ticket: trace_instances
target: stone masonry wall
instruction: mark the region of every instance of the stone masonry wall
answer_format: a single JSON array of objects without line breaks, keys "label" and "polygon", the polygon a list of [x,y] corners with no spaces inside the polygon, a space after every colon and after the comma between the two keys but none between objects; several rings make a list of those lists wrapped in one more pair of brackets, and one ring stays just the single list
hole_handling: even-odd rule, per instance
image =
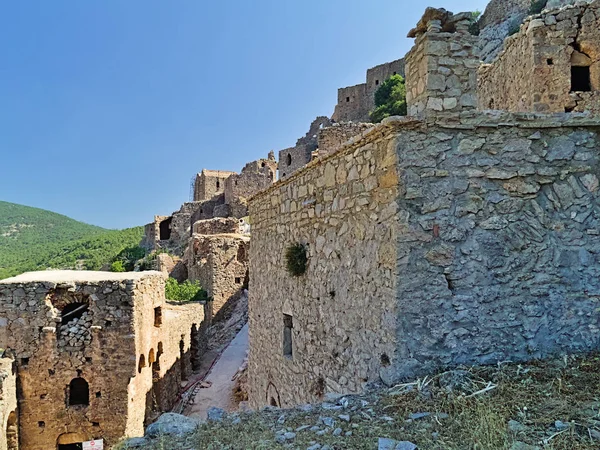
[{"label": "stone masonry wall", "polygon": [[212,299],[213,313],[215,314],[233,297],[240,294],[246,280],[248,269],[248,244],[250,240],[249,236],[232,234],[201,235],[193,234],[188,253],[188,262],[189,280],[198,281]]},{"label": "stone masonry wall", "polygon": [[[522,26],[520,32],[506,39],[505,49],[491,65],[483,66],[479,74],[479,101],[481,109],[500,109],[514,111],[556,112],[573,111],[585,111],[600,112],[600,1],[595,1],[589,4],[580,4],[556,10],[547,11],[542,14],[528,18]],[[587,67],[589,71],[590,91],[584,92],[574,87],[572,80],[572,67]]]},{"label": "stone masonry wall", "polygon": [[[423,19],[417,28],[410,33],[408,37],[416,37],[415,44],[406,57],[406,85],[408,114],[414,117],[429,114],[438,115],[443,112],[451,114],[477,107],[477,74],[475,70],[480,64],[474,45],[477,39],[468,32],[469,15],[461,14],[456,16],[446,16],[443,21],[434,16],[429,20]],[[457,27],[456,32],[443,32],[442,27]],[[436,14],[444,10],[433,10]]]},{"label": "stone masonry wall", "polygon": [[208,235],[219,234],[239,234],[242,226],[240,219],[232,218],[216,218],[214,219],[202,220],[194,223],[193,230],[194,234]]},{"label": "stone masonry wall", "polygon": [[334,124],[330,127],[325,128],[319,131],[318,138],[318,143],[319,157],[323,157],[333,153],[340,149],[345,143],[356,136],[360,135],[373,127],[373,124],[367,123],[354,123],[351,122],[347,123]]},{"label": "stone masonry wall", "polygon": [[422,131],[403,133],[397,148],[400,181],[398,253],[398,351],[389,370],[401,378],[429,372],[436,368],[462,364],[490,364],[506,360],[527,360],[555,354],[594,350],[599,347],[600,265],[599,140],[600,122],[574,115],[545,115],[473,114],[470,120],[439,122]]},{"label": "stone masonry wall", "polygon": [[210,200],[215,196],[224,192],[225,180],[230,176],[236,173],[228,171],[209,170],[203,169],[201,173],[197,174],[194,186],[194,201],[201,201]]},{"label": "stone masonry wall", "polygon": [[[152,406],[153,380],[160,380],[172,372],[181,374],[183,367],[178,368],[181,334],[203,320],[203,306],[198,304],[185,323],[177,321],[172,328],[168,326],[170,315],[164,297],[164,277],[156,272],[117,274],[97,272],[48,271],[26,274],[0,282],[0,317],[6,317],[6,324],[0,327],[0,345],[16,356],[19,385],[19,426],[22,449],[37,450],[55,448],[58,440],[104,438],[108,447],[124,436],[138,436],[143,434],[145,417]],[[70,384],[74,379],[87,381],[89,392],[89,405],[69,405]],[[73,306],[85,305],[91,321],[65,317]],[[153,358],[160,361],[160,373],[147,368]],[[155,326],[157,308],[161,309],[161,326]],[[183,350],[189,352],[191,344],[189,337],[183,342]],[[171,394],[161,400],[168,406],[174,399]]]},{"label": "stone masonry wall", "polygon": [[[319,159],[250,200],[252,231],[250,255],[249,321],[250,325],[249,394],[252,407],[274,404],[282,407],[319,400],[325,392],[359,392],[365,383],[378,379],[381,365],[394,351],[396,313],[395,308],[396,253],[392,244],[397,233],[396,216],[398,190],[395,163],[396,140],[384,125],[379,130],[324,159]],[[293,277],[286,270],[285,254],[288,246],[297,243],[306,245],[309,265],[303,277]],[[293,357],[283,355],[284,314],[292,317]]]},{"label": "stone masonry wall", "polygon": [[18,420],[17,387],[16,372],[13,358],[4,357],[0,357],[0,450],[18,450]]},{"label": "stone masonry wall", "polygon": [[240,198],[248,198],[262,190],[267,188],[275,181],[277,172],[277,161],[268,159],[261,159],[247,164],[242,170],[240,174],[231,175],[225,182],[225,204],[233,204]]},{"label": "stone masonry wall", "polygon": [[370,103],[368,99],[367,88],[367,84],[364,83],[338,89],[338,101],[331,119],[335,122],[363,122],[369,120],[369,107]]}]

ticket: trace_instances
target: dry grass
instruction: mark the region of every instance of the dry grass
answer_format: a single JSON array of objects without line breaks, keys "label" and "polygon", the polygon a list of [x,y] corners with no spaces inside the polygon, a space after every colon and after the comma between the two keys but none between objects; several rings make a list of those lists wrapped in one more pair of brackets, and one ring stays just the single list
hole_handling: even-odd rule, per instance
[{"label": "dry grass", "polygon": [[[560,450],[600,450],[600,358],[597,354],[578,358],[573,357],[526,364],[506,364],[494,367],[475,368],[443,373],[411,383],[357,397],[349,397],[349,407],[339,411],[323,410],[319,407],[310,413],[297,410],[268,410],[252,414],[241,414],[234,424],[230,418],[221,423],[203,424],[195,434],[179,442],[169,439],[169,450],[210,449],[275,449],[292,448],[305,449],[315,442],[329,445],[334,449],[376,449],[378,436],[408,441],[418,444],[420,450],[487,450],[506,449],[526,443],[541,449]],[[336,427],[342,428],[342,436],[333,436],[330,428],[325,435],[319,436],[308,430],[299,431],[291,444],[283,445],[275,441],[276,432],[283,429],[294,430],[303,425],[319,425],[319,416],[328,416],[336,419]],[[429,416],[416,420],[409,420],[409,414],[428,411]],[[338,419],[338,414],[350,414],[352,419],[350,423]],[[554,423],[559,420],[566,424],[564,429],[557,429]],[[512,420],[518,423],[509,430],[508,422]],[[276,423],[285,414],[285,424]],[[362,399],[370,403],[365,406],[361,404]],[[161,449],[149,445],[147,449]],[[344,435],[349,431],[353,432],[351,436]]]}]

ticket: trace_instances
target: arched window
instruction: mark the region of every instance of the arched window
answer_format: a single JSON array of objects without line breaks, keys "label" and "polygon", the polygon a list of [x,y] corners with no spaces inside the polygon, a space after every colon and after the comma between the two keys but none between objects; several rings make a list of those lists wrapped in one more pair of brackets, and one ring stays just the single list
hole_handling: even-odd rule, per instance
[{"label": "arched window", "polygon": [[220,182],[218,179],[216,182],[216,189],[219,190],[220,188]]},{"label": "arched window", "polygon": [[69,386],[68,406],[83,405],[89,405],[89,386],[86,380],[80,377],[72,379]]},{"label": "arched window", "polygon": [[138,371],[138,373],[141,373],[143,368],[146,367],[145,355],[143,354],[141,354],[139,358]]},{"label": "arched window", "polygon": [[287,164],[289,167],[292,163],[292,158],[291,154],[288,153],[287,158]]}]

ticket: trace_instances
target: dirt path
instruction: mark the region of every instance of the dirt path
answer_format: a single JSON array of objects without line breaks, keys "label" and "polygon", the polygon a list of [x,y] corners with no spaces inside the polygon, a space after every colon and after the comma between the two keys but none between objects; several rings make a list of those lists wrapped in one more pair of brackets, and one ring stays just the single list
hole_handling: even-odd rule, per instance
[{"label": "dirt path", "polygon": [[212,383],[211,387],[200,389],[195,397],[193,402],[187,409],[185,413],[187,416],[199,418],[205,420],[207,416],[207,411],[212,405],[229,411],[233,408],[232,393],[236,383],[232,378],[242,365],[245,358],[248,347],[248,325],[246,324],[240,331],[235,338],[222,354],[220,358],[216,363],[208,374],[205,380]]}]

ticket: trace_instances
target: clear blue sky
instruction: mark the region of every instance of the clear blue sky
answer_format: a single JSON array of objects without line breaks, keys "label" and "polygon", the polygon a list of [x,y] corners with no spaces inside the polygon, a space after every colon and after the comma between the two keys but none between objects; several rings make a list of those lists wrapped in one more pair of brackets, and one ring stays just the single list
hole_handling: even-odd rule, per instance
[{"label": "clear blue sky", "polygon": [[452,11],[484,10],[486,0],[438,0],[424,3],[393,0],[235,0],[227,2],[194,0],[38,0],[1,2],[0,13],[0,200],[44,208],[111,229],[150,223],[154,214],[169,214],[188,198],[190,177],[203,168],[240,171],[244,163],[295,144],[316,115],[332,115],[338,88],[363,82],[366,68],[404,56],[413,42],[405,37],[421,16],[427,5],[443,7]]}]

